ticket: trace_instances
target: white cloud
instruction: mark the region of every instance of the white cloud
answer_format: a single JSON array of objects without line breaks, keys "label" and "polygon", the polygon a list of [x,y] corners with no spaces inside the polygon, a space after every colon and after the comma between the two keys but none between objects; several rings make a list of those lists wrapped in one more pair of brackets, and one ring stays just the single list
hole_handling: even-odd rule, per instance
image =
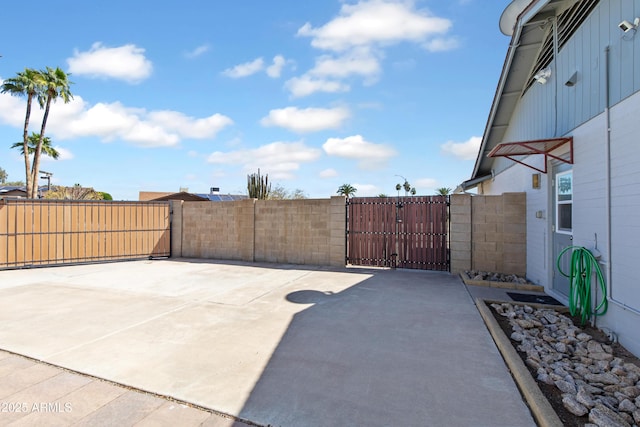
[{"label": "white cloud", "polygon": [[344,83],[334,80],[320,79],[314,78],[308,75],[303,75],[303,76],[290,79],[285,83],[285,87],[290,91],[293,97],[302,97],[310,95],[316,92],[338,93],[342,92],[346,92],[350,90],[350,86]]},{"label": "white cloud", "polygon": [[478,154],[478,152],[481,142],[482,138],[477,136],[473,136],[468,140],[464,142],[460,143],[449,141],[441,145],[441,152],[445,154],[454,156],[462,160],[475,160]]},{"label": "white cloud", "polygon": [[231,78],[239,78],[246,77],[261,71],[264,69],[264,62],[263,58],[257,58],[255,60],[234,66],[234,67],[225,70],[221,73],[224,75]]},{"label": "white cloud", "polygon": [[69,150],[59,146],[54,146],[54,149],[59,153],[59,157],[56,159],[54,159],[45,155],[41,157],[42,161],[45,162],[54,162],[59,161],[70,160],[74,158],[74,157],[73,153]]},{"label": "white cloud", "polygon": [[394,156],[398,153],[391,147],[383,144],[377,144],[366,141],[361,135],[356,135],[343,138],[330,138],[323,144],[323,148],[328,155],[358,160],[360,168],[369,169],[379,168],[383,166],[389,158]]},{"label": "white cloud", "polygon": [[379,189],[376,185],[355,183],[354,182],[353,187],[357,189],[356,196],[359,197],[376,197],[381,193]]},{"label": "white cloud", "polygon": [[338,176],[338,172],[336,170],[329,168],[330,169],[326,169],[320,172],[319,175],[322,178],[330,178]]},{"label": "white cloud", "polygon": [[192,59],[200,56],[209,51],[210,47],[209,45],[205,44],[197,47],[191,51],[185,53],[185,56],[190,59]]},{"label": "white cloud", "polygon": [[223,128],[234,123],[231,119],[220,114],[215,114],[205,118],[196,119],[179,112],[166,110],[164,111],[152,111],[148,113],[147,118],[152,122],[163,127],[165,129],[176,133],[184,138],[201,139],[212,138]]},{"label": "white cloud", "polygon": [[[47,124],[47,135],[51,135],[53,139],[69,139],[85,137],[96,137],[106,142],[118,139],[145,147],[176,146],[184,138],[199,139],[214,138],[220,130],[233,123],[230,118],[217,114],[202,118],[194,118],[175,111],[149,111],[145,109],[128,107],[119,102],[90,104],[77,95],[68,104],[58,103],[51,111]],[[16,108],[8,94],[1,94],[0,99],[0,120],[21,128],[23,124],[24,118],[17,120],[12,109]],[[42,111],[38,109],[32,110],[31,125],[33,129],[39,128],[42,117]],[[20,105],[18,111],[24,111],[24,105]]]},{"label": "white cloud", "polygon": [[301,133],[314,132],[329,129],[334,129],[339,127],[350,115],[349,109],[343,107],[339,107],[330,109],[318,108],[313,108],[299,109],[296,107],[285,107],[287,108],[271,110],[268,116],[261,119],[260,123],[264,126],[275,126],[282,127],[294,132]]},{"label": "white cloud", "polygon": [[362,0],[355,4],[343,4],[338,17],[317,28],[313,28],[311,24],[307,23],[298,30],[298,35],[312,38],[311,46],[326,50],[342,51],[355,46],[382,45],[394,44],[405,41],[425,42],[432,36],[445,34],[452,25],[450,20],[438,17],[425,10],[416,10],[412,1],[380,0]]},{"label": "white cloud", "polygon": [[379,74],[381,70],[379,61],[368,49],[355,49],[343,55],[336,57],[328,55],[324,55],[317,58],[315,66],[309,73],[318,76],[324,76],[344,78],[353,75],[358,75],[369,76]]},{"label": "white cloud", "polygon": [[288,63],[282,55],[278,55],[273,58],[272,65],[266,68],[266,72],[269,77],[274,78],[280,78],[283,67]]},{"label": "white cloud", "polygon": [[417,194],[433,193],[436,188],[438,184],[437,180],[430,178],[421,178],[412,183],[417,190]]},{"label": "white cloud", "polygon": [[[12,96],[7,93],[3,94],[0,94],[0,123],[7,124],[16,127],[21,127],[24,125],[26,106],[26,101],[18,97]],[[35,101],[32,109],[36,109],[37,104]],[[0,84],[2,84],[1,80]]]},{"label": "white cloud", "polygon": [[431,40],[424,44],[424,47],[430,52],[439,52],[452,50],[458,48],[460,44],[457,38],[449,37],[451,38],[435,38]]},{"label": "white cloud", "polygon": [[308,147],[302,142],[275,142],[252,149],[247,149],[229,152],[214,152],[208,158],[208,163],[228,165],[242,165],[244,171],[251,172],[255,172],[259,167],[262,174],[268,174],[270,178],[281,179],[290,179],[294,178],[294,172],[299,169],[301,163],[308,163],[316,160],[322,155],[319,149]]},{"label": "white cloud", "polygon": [[74,56],[66,60],[69,66],[69,72],[75,75],[85,75],[89,77],[112,78],[123,80],[132,83],[137,83],[145,79],[151,75],[152,69],[152,63],[144,55],[145,49],[136,46],[132,44],[112,48],[104,46],[99,42],[95,42],[92,46],[90,50],[85,52],[74,51]]}]

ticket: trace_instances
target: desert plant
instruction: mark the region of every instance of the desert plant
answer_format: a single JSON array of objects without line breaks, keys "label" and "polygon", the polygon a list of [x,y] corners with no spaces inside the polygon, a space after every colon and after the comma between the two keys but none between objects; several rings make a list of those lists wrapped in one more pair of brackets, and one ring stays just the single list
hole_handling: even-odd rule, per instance
[{"label": "desert plant", "polygon": [[268,199],[271,191],[271,186],[268,180],[268,173],[262,176],[259,168],[258,171],[259,172],[251,174],[247,176],[248,181],[247,185],[248,197],[263,200]]}]

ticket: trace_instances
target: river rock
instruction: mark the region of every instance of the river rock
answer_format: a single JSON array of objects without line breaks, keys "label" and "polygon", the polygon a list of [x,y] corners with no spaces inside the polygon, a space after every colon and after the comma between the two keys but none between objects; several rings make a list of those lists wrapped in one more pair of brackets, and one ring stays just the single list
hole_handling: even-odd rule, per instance
[{"label": "river rock", "polygon": [[626,420],[611,409],[601,404],[597,403],[595,407],[589,412],[589,421],[601,427],[631,427],[631,424],[626,421]]},{"label": "river rock", "polygon": [[585,415],[589,412],[587,408],[576,400],[573,394],[565,394],[562,399],[563,405],[568,411],[577,416],[581,416]]},{"label": "river rock", "polygon": [[586,407],[590,408],[594,407],[596,402],[595,401],[590,393],[586,391],[584,387],[580,387],[577,394],[576,395],[576,400],[580,403]]},{"label": "river rock", "polygon": [[621,380],[617,376],[610,373],[603,373],[601,374],[589,374],[585,376],[586,380],[591,383],[596,383],[612,385],[619,384]]},{"label": "river rock", "polygon": [[567,381],[563,380],[557,380],[559,381],[555,381],[555,384],[558,389],[564,393],[567,394],[575,395],[577,392],[576,386],[573,384]]},{"label": "river rock", "polygon": [[620,411],[624,411],[630,413],[632,413],[638,409],[629,399],[625,399],[621,401],[618,408]]}]

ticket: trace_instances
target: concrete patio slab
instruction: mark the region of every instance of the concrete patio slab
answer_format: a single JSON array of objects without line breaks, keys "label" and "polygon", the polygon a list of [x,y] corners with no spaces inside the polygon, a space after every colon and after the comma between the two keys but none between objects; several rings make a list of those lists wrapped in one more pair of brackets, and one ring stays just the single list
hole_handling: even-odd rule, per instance
[{"label": "concrete patio slab", "polygon": [[[309,268],[304,266],[161,260],[0,272],[0,300],[6,309],[0,310],[0,348],[146,391],[164,395],[264,425],[418,425],[531,426],[535,424],[460,278],[444,273],[391,270]],[[118,412],[148,414],[163,408],[120,396],[112,402]],[[102,408],[102,417],[109,416],[109,409]]]}]

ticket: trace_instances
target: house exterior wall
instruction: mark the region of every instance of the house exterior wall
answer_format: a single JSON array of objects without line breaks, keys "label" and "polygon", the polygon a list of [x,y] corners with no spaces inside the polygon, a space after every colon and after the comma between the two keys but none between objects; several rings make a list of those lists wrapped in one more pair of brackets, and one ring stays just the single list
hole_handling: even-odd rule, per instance
[{"label": "house exterior wall", "polygon": [[[611,0],[601,2],[582,26],[558,54],[556,75],[545,85],[536,84],[525,93],[514,112],[504,142],[569,135],[574,137],[573,148],[573,245],[596,249],[602,254],[601,265],[606,275],[608,269],[611,277],[608,285],[609,311],[597,320],[598,325],[610,329],[629,350],[640,356],[640,287],[637,283],[638,259],[636,249],[640,240],[640,225],[635,219],[640,208],[640,151],[637,144],[640,126],[640,35],[623,34],[617,24],[623,19],[631,20],[640,15],[640,0]],[[556,263],[551,252],[553,204],[551,198],[553,184],[551,175],[543,175],[541,190],[532,190],[530,178],[535,171],[505,159],[494,162],[495,179],[483,183],[479,191],[484,194],[500,194],[507,191],[527,191],[527,278],[546,287],[548,292],[567,302],[566,298],[554,293],[551,285]],[[609,46],[610,134],[611,216],[608,215],[606,148],[607,139],[606,84],[605,46]],[[564,82],[574,70],[578,70],[578,81],[574,87],[565,87]],[[542,155],[527,158],[528,163],[541,166]],[[608,251],[608,223],[611,230],[611,252]],[[538,211],[544,212],[542,218],[535,217]],[[557,114],[554,106],[557,89]]]}]

